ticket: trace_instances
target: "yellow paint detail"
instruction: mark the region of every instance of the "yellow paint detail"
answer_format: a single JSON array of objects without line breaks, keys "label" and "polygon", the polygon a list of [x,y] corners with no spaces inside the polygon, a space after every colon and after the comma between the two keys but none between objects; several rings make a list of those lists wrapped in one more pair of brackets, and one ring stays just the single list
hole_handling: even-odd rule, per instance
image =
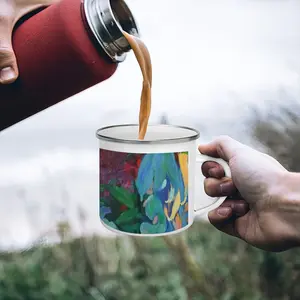
[{"label": "yellow paint detail", "polygon": [[169,221],[173,220],[178,212],[179,209],[181,204],[180,201],[180,192],[178,192],[175,198],[174,203],[172,209],[171,215],[168,219]]},{"label": "yellow paint detail", "polygon": [[181,205],[183,205],[185,204],[187,199],[188,183],[188,154],[184,153],[179,153],[178,156],[179,163],[181,171],[183,178],[183,180],[185,188],[184,198],[182,202],[181,201]]},{"label": "yellow paint detail", "polygon": [[178,214],[175,218],[176,229],[178,229],[182,228],[182,222],[179,215]]}]

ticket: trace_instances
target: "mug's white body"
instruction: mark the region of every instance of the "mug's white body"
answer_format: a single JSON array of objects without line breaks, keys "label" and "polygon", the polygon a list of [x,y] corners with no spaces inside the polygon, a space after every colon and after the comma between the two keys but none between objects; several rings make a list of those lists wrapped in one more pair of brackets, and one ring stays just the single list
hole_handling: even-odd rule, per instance
[{"label": "mug's white body", "polygon": [[[199,136],[198,132],[189,128],[164,125],[149,126],[145,140],[141,141],[137,141],[138,131],[138,126],[134,125],[125,125],[121,126],[113,126],[98,130],[99,145],[100,161],[105,159],[101,157],[101,151],[105,150],[107,151],[131,154],[161,154],[170,153],[175,154],[184,152],[188,154],[188,187],[186,187],[188,196],[188,223],[183,227],[170,232],[156,233],[147,234],[126,232],[115,229],[102,222],[103,225],[110,230],[121,233],[138,236],[157,236],[168,235],[181,232],[191,226],[195,217],[195,197],[196,189],[203,189],[203,180],[198,182],[197,185],[201,185],[201,187],[196,187],[196,161],[198,156],[197,143]],[[201,174],[201,166],[197,166],[197,173]],[[208,159],[202,159],[202,163],[207,160]]]}]

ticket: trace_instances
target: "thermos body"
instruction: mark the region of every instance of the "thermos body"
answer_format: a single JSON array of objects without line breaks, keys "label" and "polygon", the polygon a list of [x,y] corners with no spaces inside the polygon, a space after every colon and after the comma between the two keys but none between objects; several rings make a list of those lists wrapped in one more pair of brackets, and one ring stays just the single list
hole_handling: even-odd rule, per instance
[{"label": "thermos body", "polygon": [[135,20],[128,7],[123,0],[63,0],[60,2],[52,5],[35,14],[16,26],[13,36],[13,45],[19,68],[19,77],[15,83],[8,85],[0,85],[0,131],[57,103],[111,77],[117,69],[117,65],[124,60],[130,47],[122,32],[124,30],[132,35],[140,36]]}]

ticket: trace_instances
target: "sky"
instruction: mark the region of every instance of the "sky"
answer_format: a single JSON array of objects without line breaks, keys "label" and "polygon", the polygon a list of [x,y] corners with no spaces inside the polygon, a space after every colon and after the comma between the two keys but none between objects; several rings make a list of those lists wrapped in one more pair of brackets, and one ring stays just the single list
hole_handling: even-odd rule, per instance
[{"label": "sky", "polygon": [[[126,0],[136,18],[144,41],[149,48],[153,65],[153,93],[151,123],[157,122],[162,114],[167,114],[170,122],[174,124],[197,127],[201,133],[201,140],[205,142],[220,134],[228,134],[250,144],[249,128],[243,123],[251,116],[251,107],[255,106],[264,111],[271,111],[278,103],[286,101],[279,92],[283,90],[291,97],[300,101],[300,1],[293,0]],[[140,71],[132,53],[126,59],[111,78],[40,113],[0,133],[0,247],[24,247],[42,236],[51,242],[55,223],[62,217],[61,210],[65,208],[65,217],[69,219],[76,234],[96,232],[110,236],[114,236],[101,226],[98,219],[98,142],[95,136],[96,129],[106,125],[137,122],[142,79]],[[85,209],[87,217],[85,226],[78,221],[78,207]]]}]

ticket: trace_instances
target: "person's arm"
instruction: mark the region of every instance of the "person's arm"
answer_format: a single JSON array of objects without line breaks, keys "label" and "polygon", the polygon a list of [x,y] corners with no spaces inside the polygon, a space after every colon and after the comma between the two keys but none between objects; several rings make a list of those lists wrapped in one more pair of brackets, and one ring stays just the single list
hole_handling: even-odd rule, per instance
[{"label": "person's arm", "polygon": [[282,219],[282,224],[286,224],[287,228],[287,235],[290,236],[291,242],[293,244],[296,246],[300,246],[300,173],[286,172],[282,178],[282,182],[277,186],[273,187],[271,192],[275,201],[273,202],[278,203],[277,212],[278,218]]},{"label": "person's arm", "polygon": [[206,179],[204,185],[207,194],[214,197],[223,196],[231,196],[220,207],[210,212],[208,216],[211,223],[218,229],[228,234],[242,239],[252,245],[265,250],[277,252],[286,250],[296,246],[300,246],[300,174],[288,172],[280,163],[270,156],[255,150],[229,137],[225,136],[217,139],[211,143],[199,147],[200,152],[207,155],[223,158],[229,163],[233,179],[225,178],[223,167],[213,162],[203,164],[202,171]]}]

